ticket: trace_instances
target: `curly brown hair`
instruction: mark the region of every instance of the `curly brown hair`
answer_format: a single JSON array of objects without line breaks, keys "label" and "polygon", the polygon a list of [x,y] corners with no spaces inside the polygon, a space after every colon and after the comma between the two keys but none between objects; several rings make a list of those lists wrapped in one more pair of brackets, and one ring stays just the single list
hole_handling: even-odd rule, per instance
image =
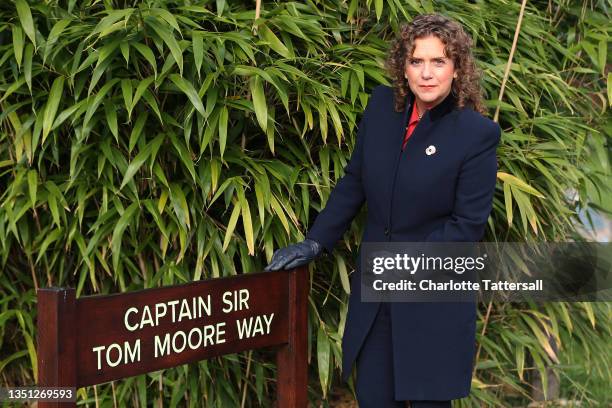
[{"label": "curly brown hair", "polygon": [[486,116],[487,111],[482,102],[482,89],[480,83],[482,73],[476,65],[472,52],[472,39],[458,22],[440,14],[423,14],[417,16],[409,23],[403,23],[400,27],[399,34],[391,44],[386,62],[386,67],[392,79],[395,99],[394,107],[397,112],[403,111],[406,103],[406,98],[410,90],[408,82],[404,75],[406,60],[413,54],[415,46],[415,39],[427,37],[432,35],[438,37],[443,43],[445,47],[445,55],[453,61],[457,76],[452,83],[451,93],[456,100],[456,106],[460,108],[468,106]]}]

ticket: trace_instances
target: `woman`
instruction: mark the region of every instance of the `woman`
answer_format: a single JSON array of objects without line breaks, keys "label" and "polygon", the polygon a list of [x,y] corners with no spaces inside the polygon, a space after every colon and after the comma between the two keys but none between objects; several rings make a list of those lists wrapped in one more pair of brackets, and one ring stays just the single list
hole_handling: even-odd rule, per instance
[{"label": "woman", "polygon": [[[359,126],[356,145],[345,171],[303,242],[276,251],[266,270],[288,269],[310,262],[325,249],[330,254],[336,241],[340,239],[363,204],[367,202],[368,214],[362,242],[475,242],[481,240],[491,210],[497,170],[496,149],[502,132],[497,124],[484,116],[478,72],[471,53],[471,39],[457,22],[440,15],[418,15],[410,24],[402,26],[399,36],[392,44],[387,63],[394,87],[378,86],[373,91]],[[343,342],[343,379],[347,378],[355,361],[357,368],[356,392],[360,408],[404,407],[407,400],[412,407],[451,407],[451,400],[469,395],[475,346],[476,305],[472,303],[365,303],[360,299],[360,272],[358,267],[352,278],[347,320]]]}]

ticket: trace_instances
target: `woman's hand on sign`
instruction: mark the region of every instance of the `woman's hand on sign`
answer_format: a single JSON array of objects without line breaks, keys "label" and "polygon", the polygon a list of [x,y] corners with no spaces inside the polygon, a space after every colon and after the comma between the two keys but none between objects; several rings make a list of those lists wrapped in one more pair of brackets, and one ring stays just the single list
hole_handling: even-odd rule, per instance
[{"label": "woman's hand on sign", "polygon": [[304,241],[282,248],[274,252],[271,262],[263,271],[275,271],[283,269],[291,269],[308,263],[316,258],[322,251],[323,247],[316,241],[309,239],[305,239]]}]

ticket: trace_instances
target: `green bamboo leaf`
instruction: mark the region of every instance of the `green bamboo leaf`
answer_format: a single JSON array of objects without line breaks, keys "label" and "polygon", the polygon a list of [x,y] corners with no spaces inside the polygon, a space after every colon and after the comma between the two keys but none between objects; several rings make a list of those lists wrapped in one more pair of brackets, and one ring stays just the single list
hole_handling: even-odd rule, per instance
[{"label": "green bamboo leaf", "polygon": [[330,345],[329,340],[324,328],[324,323],[321,322],[318,329],[317,338],[317,361],[319,378],[324,400],[327,394],[329,383],[330,359]]},{"label": "green bamboo leaf", "polygon": [[151,12],[158,15],[164,20],[174,29],[182,36],[182,34],[180,30],[180,28],[176,19],[168,10],[161,8],[154,8],[156,9],[151,9]]},{"label": "green bamboo leaf", "polygon": [[156,114],[156,115],[163,126],[163,121],[161,112],[157,103],[156,99],[151,91],[147,89],[143,94],[143,97],[147,103]]},{"label": "green bamboo leaf", "polygon": [[205,115],[204,107],[200,98],[197,92],[191,83],[183,78],[177,74],[170,74],[169,77],[171,80],[189,99],[198,112],[203,116]]},{"label": "green bamboo leaf", "polygon": [[609,44],[609,40],[607,39],[602,39],[599,41],[598,50],[598,64],[601,70],[601,75],[603,76],[605,75],[606,67],[607,55],[607,51]]},{"label": "green bamboo leaf", "polygon": [[169,133],[169,136],[175,149],[179,155],[180,159],[187,168],[194,182],[196,181],[196,175],[195,168],[193,164],[193,160],[187,148],[173,133]]},{"label": "green bamboo leaf", "polygon": [[35,345],[31,335],[27,332],[22,330],[22,334],[26,342],[26,345],[30,359],[30,366],[34,373],[38,373],[37,365],[38,361],[37,357],[37,353]]},{"label": "green bamboo leaf", "polygon": [[508,226],[511,227],[513,218],[512,201],[511,185],[508,183],[504,183],[503,187],[505,204],[506,216],[508,222]]},{"label": "green bamboo leaf", "polygon": [[522,344],[516,346],[515,354],[516,362],[517,369],[520,380],[523,381],[524,379],[524,374],[525,352],[525,348]]},{"label": "green bamboo leaf", "polygon": [[139,140],[148,117],[148,111],[144,111],[140,113],[135,123],[130,135],[128,147],[128,152],[131,153]]},{"label": "green bamboo leaf", "polygon": [[[0,362],[0,371],[4,371],[5,367],[12,362],[28,355],[29,350],[22,350],[12,354],[5,359],[1,361]],[[3,323],[1,319],[0,318],[0,323]]]},{"label": "green bamboo leaf", "polygon": [[121,88],[126,110],[129,114],[131,114],[132,104],[132,83],[130,79],[122,79],[121,82]]},{"label": "green bamboo leaf", "polygon": [[163,236],[167,239],[169,239],[168,233],[164,224],[164,222],[153,201],[154,200],[144,200],[143,203],[151,215],[152,215],[155,222]]},{"label": "green bamboo leaf", "polygon": [[154,79],[157,79],[157,67],[155,57],[151,49],[147,46],[138,42],[134,42],[129,45],[133,47],[146,59],[146,61],[150,64],[154,71]]},{"label": "green bamboo leaf", "polygon": [[0,161],[0,168],[13,165],[15,162],[13,160],[9,159],[8,160],[4,160]]},{"label": "green bamboo leaf", "polygon": [[288,49],[272,31],[265,24],[261,24],[258,28],[258,32],[261,36],[269,45],[272,49],[281,55],[286,58],[290,58],[290,53]]},{"label": "green bamboo leaf", "polygon": [[352,71],[349,69],[343,69],[340,74],[341,78],[341,97],[345,97],[347,92],[351,74]]},{"label": "green bamboo leaf", "polygon": [[[79,65],[78,64],[80,60],[81,55],[83,51],[81,50],[79,45],[79,49],[80,53],[73,63],[71,76],[74,77],[78,73],[91,66],[95,62],[97,61],[98,57],[98,52],[90,52],[85,60]],[[78,65],[78,67],[75,71],[75,68]]]},{"label": "green bamboo leaf", "polygon": [[28,181],[28,188],[30,199],[32,209],[33,208],[35,208],[36,204],[37,197],[38,175],[37,171],[32,169],[28,171],[27,177]]},{"label": "green bamboo leaf", "polygon": [[219,118],[219,138],[220,154],[222,158],[223,156],[226,146],[227,138],[228,116],[228,110],[226,106],[222,106]]},{"label": "green bamboo leaf", "polygon": [[16,25],[11,26],[12,31],[13,47],[15,59],[19,68],[21,69],[21,65],[23,53],[25,42],[23,34],[23,31],[20,26]]},{"label": "green bamboo leaf", "polygon": [[162,213],[163,214],[169,195],[168,191],[164,190],[162,190],[161,194],[158,201],[157,209],[161,216]]},{"label": "green bamboo leaf", "polygon": [[121,245],[124,232],[128,225],[135,225],[135,215],[139,208],[137,202],[133,202],[123,213],[115,226],[113,230],[111,241],[111,245],[113,268],[116,272],[118,270],[119,260],[121,249]]},{"label": "green bamboo leaf", "polygon": [[33,20],[30,8],[28,4],[25,0],[15,0],[15,3],[20,22],[26,34],[29,38],[34,46],[36,46],[35,29]]},{"label": "green bamboo leaf", "polygon": [[544,195],[517,177],[513,175],[503,172],[498,172],[497,177],[501,179],[504,183],[508,183],[515,187],[528,193],[539,197],[544,199]]},{"label": "green bamboo leaf", "polygon": [[52,130],[56,129],[59,126],[66,120],[70,117],[72,117],[72,119],[76,119],[80,114],[74,112],[81,111],[82,115],[82,110],[86,108],[88,100],[87,99],[83,99],[70,107],[61,112],[56,118],[51,129]]},{"label": "green bamboo leaf", "polygon": [[[540,325],[529,316],[523,315],[522,317],[529,326],[532,332],[538,340],[540,345],[546,352],[551,359],[557,363],[559,362],[557,355],[555,351],[552,347],[550,342],[545,334],[542,330]],[[540,324],[544,324],[542,320],[539,320]]]},{"label": "green bamboo leaf", "polygon": [[274,211],[277,215],[283,226],[288,234],[290,234],[289,224],[282,208],[274,195],[270,195],[270,203]]},{"label": "green bamboo leaf", "polygon": [[350,284],[349,280],[348,271],[343,257],[341,256],[337,256],[336,258],[340,279],[341,283],[345,293],[350,294]]},{"label": "green bamboo leaf", "polygon": [[241,211],[245,236],[246,241],[249,255],[255,255],[255,249],[253,227],[249,204],[244,195],[244,191],[240,187],[238,190],[238,199],[241,207]]},{"label": "green bamboo leaf", "polygon": [[330,116],[332,120],[337,137],[338,144],[340,147],[342,139],[342,138],[344,134],[343,131],[343,127],[337,110],[333,103],[328,103],[327,108],[330,114]]},{"label": "green bamboo leaf", "polygon": [[113,103],[109,100],[107,100],[104,107],[105,109],[105,114],[108,126],[116,141],[118,141],[118,128],[116,108]]},{"label": "green bamboo leaf", "polygon": [[253,102],[255,113],[260,126],[265,132],[267,128],[267,123],[268,117],[266,99],[260,76],[255,75],[251,77],[249,82],[251,94]]},{"label": "green bamboo leaf", "polygon": [[4,94],[0,99],[0,103],[7,99],[7,98],[15,92],[22,87],[26,80],[22,78],[18,80],[13,82],[6,90]]},{"label": "green bamboo leaf", "polygon": [[221,164],[219,160],[215,159],[214,159],[210,161],[211,179],[212,189],[212,193],[216,192],[219,180],[219,177],[221,173]]},{"label": "green bamboo leaf", "polygon": [[[208,204],[209,208],[234,181],[233,178],[228,178],[223,182],[219,188],[215,193]],[[215,191],[214,188],[213,191]]]},{"label": "green bamboo leaf", "polygon": [[511,186],[512,194],[518,206],[519,212],[524,229],[524,234],[529,233],[527,232],[528,222],[529,222],[536,233],[537,233],[536,215],[528,196],[521,190],[512,185]]},{"label": "green bamboo leaf", "polygon": [[59,227],[55,229],[51,233],[45,234],[45,238],[38,250],[38,256],[35,262],[37,264],[44,255],[48,247],[62,236],[62,231]]},{"label": "green bamboo leaf", "polygon": [[89,85],[87,94],[90,95],[93,91],[100,80],[107,72],[109,67],[113,61],[113,58],[109,58],[101,54],[109,52],[113,53],[118,46],[118,42],[115,42],[111,48],[112,50],[111,52],[108,47],[103,47],[98,53],[97,63],[94,69]]},{"label": "green bamboo leaf", "polygon": [[219,17],[223,14],[223,10],[224,10],[226,5],[226,1],[224,0],[216,0],[217,14]]},{"label": "green bamboo leaf", "polygon": [[111,89],[119,80],[119,78],[114,78],[105,84],[96,95],[91,102],[88,107],[83,120],[83,128],[86,128],[97,109],[104,99],[106,95]]},{"label": "green bamboo leaf", "polygon": [[142,80],[141,80],[137,87],[136,91],[133,98],[131,107],[130,108],[128,114],[131,119],[131,115],[132,111],[142,96],[148,88],[148,86],[154,81],[154,77],[152,76],[151,76],[147,78]]},{"label": "green bamboo leaf", "polygon": [[597,328],[596,327],[596,321],[593,308],[591,304],[588,302],[580,302],[579,304],[583,307],[587,315],[593,329]]},{"label": "green bamboo leaf", "polygon": [[152,153],[154,149],[158,149],[164,138],[163,134],[158,135],[158,136],[145,146],[145,148],[137,154],[135,158],[131,161],[124,175],[120,188],[121,189],[128,183],[130,182],[136,173]]},{"label": "green bamboo leaf", "polygon": [[318,108],[319,106],[319,125],[324,145],[325,144],[326,144],[328,132],[327,113],[327,105],[323,99],[321,99],[320,98]]},{"label": "green bamboo leaf", "polygon": [[48,37],[45,45],[45,49],[43,59],[43,64],[45,64],[46,60],[54,46],[61,34],[64,30],[70,23],[71,19],[62,19],[56,23],[51,30]]},{"label": "green bamboo leaf", "polygon": [[32,92],[32,62],[34,47],[32,44],[28,43],[25,47],[24,69],[24,76],[31,95]]},{"label": "green bamboo leaf", "polygon": [[183,60],[182,51],[180,46],[174,36],[173,32],[167,30],[156,22],[151,19],[147,20],[147,24],[152,27],[154,31],[158,34],[170,50],[172,56],[179,67],[180,74],[182,75],[183,71]]},{"label": "green bamboo leaf", "polygon": [[127,21],[135,9],[133,8],[125,8],[127,9],[109,10],[107,16],[101,19],[92,32],[88,38],[97,34],[99,34],[99,38],[103,37],[121,28],[121,26],[127,24]]},{"label": "green bamboo leaf", "polygon": [[237,221],[241,211],[240,203],[236,202],[229,220],[225,234],[222,250],[226,251],[237,223]]},{"label": "green bamboo leaf", "polygon": [[203,62],[203,37],[202,33],[194,30],[192,33],[192,45],[196,70],[198,74],[198,78],[200,76],[201,67]]},{"label": "green bamboo leaf", "polygon": [[159,163],[160,162],[154,162],[154,159],[155,156],[157,152],[153,151],[151,155],[151,161],[155,163],[154,164],[153,167],[153,171],[154,175],[158,178],[156,179],[165,186],[169,188],[169,183]]},{"label": "green bamboo leaf", "polygon": [[120,49],[123,56],[126,62],[126,67],[128,66],[129,62],[129,57],[130,53],[129,49],[129,45],[127,41],[121,41],[120,45]]},{"label": "green bamboo leaf", "polygon": [[173,206],[174,211],[181,224],[188,229],[190,229],[190,222],[189,209],[185,195],[183,191],[180,186],[176,183],[170,183],[170,199]]},{"label": "green bamboo leaf", "polygon": [[258,207],[258,211],[260,222],[263,226],[265,220],[266,206],[266,202],[263,195],[263,191],[259,181],[257,179],[254,186],[255,191],[256,199]]},{"label": "green bamboo leaf", "polygon": [[608,72],[607,79],[607,90],[608,104],[611,108],[612,106],[612,72]]},{"label": "green bamboo leaf", "polygon": [[380,18],[382,14],[384,6],[384,4],[383,0],[375,0],[375,5],[376,17],[377,21],[380,21]]},{"label": "green bamboo leaf", "polygon": [[356,11],[359,4],[359,0],[351,0],[350,4],[348,8],[347,15],[347,21],[352,22],[350,23],[354,22],[354,18],[353,18],[355,11]]},{"label": "green bamboo leaf", "polygon": [[58,76],[54,81],[48,96],[47,102],[44,113],[43,125],[42,140],[43,143],[51,130],[60,101],[63,95],[63,89],[65,80],[63,76]]}]

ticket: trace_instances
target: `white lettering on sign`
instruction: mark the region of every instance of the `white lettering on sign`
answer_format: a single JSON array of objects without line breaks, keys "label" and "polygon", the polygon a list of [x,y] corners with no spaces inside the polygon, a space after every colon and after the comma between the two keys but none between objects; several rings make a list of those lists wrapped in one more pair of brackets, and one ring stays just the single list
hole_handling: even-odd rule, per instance
[{"label": "white lettering on sign", "polygon": [[154,339],[154,357],[156,358],[173,354],[181,353],[187,348],[194,350],[212,345],[225,343],[225,322],[219,322],[219,323],[208,325],[201,327],[194,327],[187,333],[181,330],[171,333],[166,333],[164,336],[156,335]]},{"label": "white lettering on sign", "polygon": [[241,290],[228,291],[223,294],[222,299],[224,306],[222,310],[224,313],[228,313],[236,311],[245,310],[249,309],[248,303],[249,295],[249,289],[239,289]]},{"label": "white lettering on sign", "polygon": [[[199,296],[189,299],[173,300],[163,303],[156,303],[153,307],[146,305],[140,310],[135,307],[128,308],[124,315],[124,325],[128,331],[135,331],[147,327],[154,327],[159,326],[161,320],[168,316],[168,310],[170,310],[170,318],[172,323],[180,322],[184,320],[191,320],[201,318],[205,316],[210,316],[212,312],[211,303],[211,295],[205,297]],[[247,292],[247,300],[248,298],[248,290]]]},{"label": "white lettering on sign", "polygon": [[[149,352],[151,339],[153,343],[153,356],[146,354],[145,359],[163,357],[226,343],[226,329],[230,327],[230,340],[241,340],[270,334],[274,313],[245,316],[251,308],[249,304],[250,295],[249,288],[224,291],[219,298],[215,299],[215,310],[224,314],[235,313],[240,314],[234,319],[235,325],[231,320],[213,323],[206,317],[212,317],[212,302],[211,295],[195,296],[187,298],[170,300],[144,305],[129,306],[123,315],[123,324],[128,333],[146,329],[143,334],[147,333],[154,338],[145,338],[145,351]],[[91,347],[96,359],[98,370],[141,361],[141,339],[133,339],[129,341],[117,340],[113,344]],[[189,327],[179,330],[168,328],[173,323],[187,322],[194,321],[190,324],[182,324]],[[150,329],[160,326],[167,333],[153,334]],[[209,324],[201,324],[198,320],[202,321]]]},{"label": "white lettering on sign", "polygon": [[131,307],[125,312],[124,317],[124,324],[126,328],[130,331],[134,331],[138,329],[138,326],[136,325],[130,325],[128,321],[129,314],[131,313],[138,312],[138,309],[134,307]]},{"label": "white lettering on sign", "polygon": [[241,319],[236,321],[239,337],[239,339],[254,337],[254,336],[259,335],[270,334],[270,329],[271,323],[275,313],[273,313],[269,315],[263,315],[253,316],[246,318]]},{"label": "white lettering on sign", "polygon": [[127,364],[141,361],[141,356],[140,339],[136,339],[133,348],[128,341],[124,342],[123,347],[116,343],[114,343],[108,346],[99,346],[91,348],[95,354],[96,352],[97,362],[97,368],[99,371],[102,367],[102,354],[104,353],[106,364],[110,367],[115,367],[121,364]]}]

